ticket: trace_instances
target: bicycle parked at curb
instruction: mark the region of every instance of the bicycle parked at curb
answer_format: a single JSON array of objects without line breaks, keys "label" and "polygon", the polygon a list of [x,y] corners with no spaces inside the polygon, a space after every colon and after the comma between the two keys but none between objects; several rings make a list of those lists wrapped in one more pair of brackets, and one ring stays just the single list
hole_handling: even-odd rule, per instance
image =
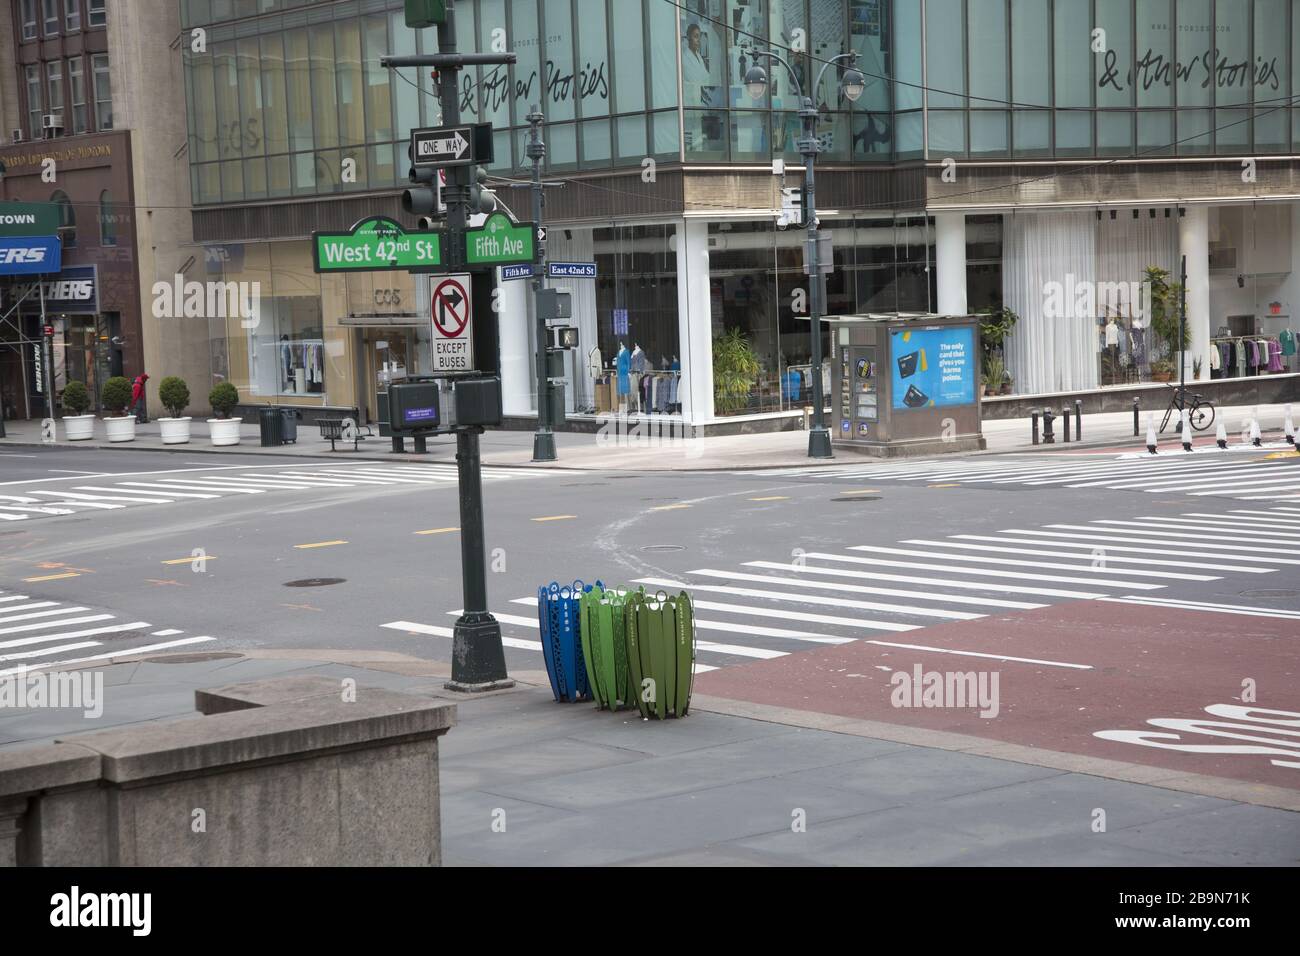
[{"label": "bicycle parked at curb", "polygon": [[1170,386],[1174,393],[1167,408],[1159,428],[1159,433],[1164,433],[1176,412],[1186,411],[1186,418],[1193,431],[1205,431],[1213,425],[1215,418],[1215,409],[1213,404],[1202,395],[1195,393],[1190,393],[1182,386]]}]

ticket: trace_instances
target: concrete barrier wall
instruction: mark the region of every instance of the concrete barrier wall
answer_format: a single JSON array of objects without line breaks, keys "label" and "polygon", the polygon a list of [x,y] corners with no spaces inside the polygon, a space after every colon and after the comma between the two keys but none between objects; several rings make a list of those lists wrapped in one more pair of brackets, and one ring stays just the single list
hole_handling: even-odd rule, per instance
[{"label": "concrete barrier wall", "polygon": [[337,679],[302,677],[255,682],[196,693],[196,707],[203,716],[78,735],[48,745],[0,753],[0,866],[186,866],[361,865],[440,866],[438,739],[455,723],[455,705],[362,686],[349,693]]}]

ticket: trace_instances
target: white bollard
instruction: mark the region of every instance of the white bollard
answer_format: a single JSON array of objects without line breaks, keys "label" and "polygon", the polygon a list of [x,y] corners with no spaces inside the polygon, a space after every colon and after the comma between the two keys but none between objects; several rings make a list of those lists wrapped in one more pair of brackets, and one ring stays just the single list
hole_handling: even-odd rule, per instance
[{"label": "white bollard", "polygon": [[1226,426],[1220,421],[1216,430],[1216,444],[1221,449],[1226,449],[1228,444]]},{"label": "white bollard", "polygon": [[1147,449],[1150,454],[1157,454],[1157,437],[1154,422],[1154,415],[1149,413],[1147,417],[1147,428],[1146,439]]},{"label": "white bollard", "polygon": [[1180,410],[1180,433],[1182,445],[1185,452],[1192,452],[1192,435],[1187,415],[1187,410],[1184,408]]},{"label": "white bollard", "polygon": [[1257,419],[1252,419],[1250,429],[1250,443],[1256,447],[1262,447],[1262,441],[1261,430]]},{"label": "white bollard", "polygon": [[1288,404],[1285,408],[1284,417],[1284,438],[1287,443],[1292,445],[1296,444],[1295,431],[1292,414],[1292,406]]}]

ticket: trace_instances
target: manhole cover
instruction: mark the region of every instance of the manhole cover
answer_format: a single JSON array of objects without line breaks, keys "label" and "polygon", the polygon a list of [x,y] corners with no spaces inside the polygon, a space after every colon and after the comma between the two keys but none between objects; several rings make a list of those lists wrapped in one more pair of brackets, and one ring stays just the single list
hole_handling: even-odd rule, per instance
[{"label": "manhole cover", "polygon": [[841,497],[830,499],[833,502],[864,502],[881,500],[879,496],[850,496],[848,497]]},{"label": "manhole cover", "polygon": [[308,578],[289,582],[285,582],[284,586],[305,588],[330,586],[345,582],[346,579],[338,578]]},{"label": "manhole cover", "polygon": [[675,552],[685,550],[684,546],[672,545],[653,545],[649,546],[643,546],[640,550],[647,552]]},{"label": "manhole cover", "polygon": [[1256,589],[1239,592],[1242,596],[1262,598],[1288,598],[1300,596],[1300,590],[1296,589]]},{"label": "manhole cover", "polygon": [[158,664],[187,664],[229,659],[241,659],[243,655],[236,653],[195,653],[193,654],[181,654],[170,656],[147,658],[143,662]]}]

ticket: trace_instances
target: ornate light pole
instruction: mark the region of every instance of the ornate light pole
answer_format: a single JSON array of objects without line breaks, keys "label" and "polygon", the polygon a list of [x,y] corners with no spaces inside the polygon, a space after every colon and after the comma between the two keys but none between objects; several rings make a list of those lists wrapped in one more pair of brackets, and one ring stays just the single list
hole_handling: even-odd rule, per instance
[{"label": "ornate light pole", "polygon": [[[806,259],[811,285],[809,294],[814,411],[813,424],[809,437],[809,458],[833,458],[830,436],[824,421],[824,396],[822,384],[822,350],[820,322],[824,307],[824,279],[819,261],[818,230],[815,201],[815,159],[821,148],[815,132],[819,113],[811,97],[804,95],[796,73],[787,61],[773,51],[753,50],[754,57],[767,57],[781,64],[788,72],[800,104],[799,114],[803,125],[802,136],[797,144],[804,159],[805,179],[802,201],[807,236]],[[832,58],[824,64],[812,89],[819,89],[826,70],[839,61],[848,60],[849,67],[840,78],[839,90],[849,102],[856,102],[865,90],[865,78],[855,67],[858,51],[851,51]],[[768,87],[767,72],[756,63],[746,74],[745,83],[750,94],[756,100],[762,99]]]}]

